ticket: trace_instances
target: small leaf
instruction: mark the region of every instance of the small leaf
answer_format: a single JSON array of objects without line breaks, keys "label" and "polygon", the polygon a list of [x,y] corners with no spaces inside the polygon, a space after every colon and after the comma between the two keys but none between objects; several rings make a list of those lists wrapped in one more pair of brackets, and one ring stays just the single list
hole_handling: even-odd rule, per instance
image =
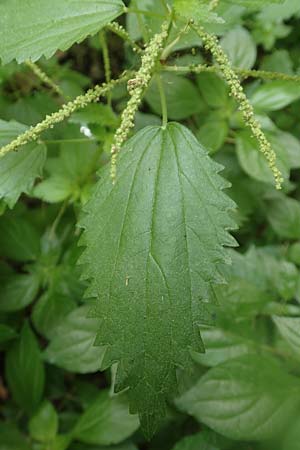
[{"label": "small leaf", "polygon": [[283,108],[300,98],[300,89],[299,84],[291,81],[279,81],[274,81],[263,84],[257,88],[251,96],[250,100],[254,108],[259,111],[275,111]]},{"label": "small leaf", "polygon": [[296,317],[287,317],[273,316],[273,320],[277,327],[281,335],[291,347],[300,358],[300,318]]},{"label": "small leaf", "polygon": [[[242,168],[250,177],[269,184],[274,184],[274,178],[266,159],[260,150],[256,140],[249,131],[243,130],[237,132],[236,145],[237,155]],[[285,146],[283,147],[279,142],[279,146],[275,136],[268,134],[269,139],[276,154],[278,167],[286,180],[289,178],[290,158]]]},{"label": "small leaf", "polygon": [[119,443],[130,436],[138,429],[139,425],[138,416],[129,414],[129,407],[126,395],[123,394],[111,397],[108,391],[104,389],[95,400],[85,411],[80,418],[74,429],[73,433],[74,438],[86,444],[103,445],[110,445]]},{"label": "small leaf", "polygon": [[11,392],[17,404],[29,414],[34,413],[39,405],[41,400],[44,388],[44,366],[42,362],[40,352],[36,338],[27,322],[25,322],[21,331],[20,339],[12,345],[7,354],[5,367],[6,373],[6,378]]},{"label": "small leaf", "polygon": [[86,305],[71,312],[64,320],[60,327],[56,329],[56,333],[46,350],[44,355],[47,361],[67,370],[77,373],[90,373],[99,370],[105,352],[104,348],[94,346],[95,337],[99,327],[99,320],[95,319],[87,318],[87,314],[89,309]]},{"label": "small leaf", "polygon": [[229,127],[227,121],[219,117],[215,114],[211,113],[207,118],[198,131],[196,135],[200,142],[204,146],[208,149],[210,154],[215,152],[221,148],[224,143],[227,136]]},{"label": "small leaf", "polygon": [[1,439],[0,444],[0,450],[31,450],[31,447],[27,441],[26,437],[12,424],[4,421],[0,421],[0,435]]},{"label": "small leaf", "polygon": [[97,343],[108,347],[102,367],[108,367],[118,360],[117,391],[128,386],[132,412],[138,411],[145,433],[151,435],[166,412],[165,398],[176,390],[176,366],[189,367],[191,363],[189,350],[202,351],[203,347],[199,332],[199,324],[211,319],[208,301],[214,299],[213,285],[223,281],[218,272],[217,263],[228,260],[228,254],[222,246],[237,245],[227,230],[235,226],[228,213],[235,205],[222,191],[228,184],[217,174],[221,167],[212,161],[205,150],[185,127],[171,122],[166,129],[159,127],[148,127],[137,133],[125,146],[118,162],[118,179],[114,188],[106,170],[102,175],[91,200],[86,208],[86,216],[81,225],[86,229],[82,243],[88,246],[79,262],[85,267],[85,277],[90,279],[89,296],[98,298],[96,313],[102,320]]},{"label": "small leaf", "polygon": [[229,92],[228,87],[224,81],[217,75],[213,73],[209,73],[202,72],[197,77],[197,84],[201,94],[207,105],[213,108],[221,108],[227,106],[229,98]]},{"label": "small leaf", "polygon": [[[0,200],[2,197],[11,209],[14,206],[20,196],[23,192],[27,193],[32,187],[35,179],[41,175],[46,157],[46,149],[45,145],[34,142],[26,145],[19,152],[11,152],[0,158]],[[28,128],[16,122],[6,122],[0,119],[0,147],[8,143]]]},{"label": "small leaf", "polygon": [[68,297],[57,292],[47,292],[41,296],[37,302],[35,303],[32,315],[32,321],[37,331],[49,339],[53,339],[55,336],[57,327],[63,324],[66,317],[72,310],[76,308],[76,303]]},{"label": "small leaf", "polygon": [[28,59],[35,61],[43,55],[49,58],[59,49],[64,51],[76,42],[80,42],[89,35],[93,35],[109,22],[124,12],[124,3],[120,0],[63,0],[54,0],[48,2],[37,0],[3,0],[0,5],[0,57],[4,65],[14,59],[21,63]]},{"label": "small leaf", "polygon": [[[204,105],[199,92],[193,83],[189,80],[181,76],[165,74],[162,77],[163,84],[167,101],[168,115],[170,119],[177,120],[181,120],[200,112],[203,109]],[[161,103],[159,91],[155,79],[153,79],[146,93],[145,98],[147,102],[155,113],[159,115],[161,114]]]},{"label": "small leaf", "polygon": [[200,379],[198,383],[180,398],[177,403],[180,408],[223,435],[232,439],[245,440],[257,440],[268,439],[281,432],[299,407],[299,398],[300,384],[298,378],[292,376],[282,369],[278,362],[272,358],[252,355],[247,355],[226,362],[210,370]]},{"label": "small leaf", "polygon": [[253,353],[255,350],[255,342],[233,331],[214,327],[213,328],[205,327],[201,327],[201,334],[206,351],[204,354],[198,354],[194,357],[196,361],[206,366],[215,366],[223,362],[245,354]]},{"label": "small leaf", "polygon": [[285,238],[292,239],[300,239],[300,203],[295,199],[281,195],[276,198],[268,200],[267,205],[268,207],[266,211],[268,221],[269,221],[271,226],[278,236]]},{"label": "small leaf", "polygon": [[40,238],[38,233],[34,227],[27,221],[21,217],[17,217],[7,214],[0,219],[0,250],[1,256],[10,259],[20,262],[34,261],[40,253]]},{"label": "small leaf", "polygon": [[227,55],[232,65],[235,67],[246,69],[251,69],[255,63],[256,59],[256,46],[254,41],[250,33],[246,29],[241,27],[238,27],[228,32],[222,39],[220,43],[223,49]]},{"label": "small leaf", "polygon": [[219,450],[228,448],[228,443],[227,439],[218,435],[210,430],[202,430],[201,432],[194,434],[190,436],[187,436],[180,440],[171,450]]},{"label": "small leaf", "polygon": [[177,14],[181,17],[183,17],[188,20],[192,19],[198,23],[224,23],[224,20],[213,11],[211,11],[207,6],[207,0],[174,0],[174,9]]},{"label": "small leaf", "polygon": [[39,279],[35,273],[31,274],[16,274],[8,276],[2,284],[0,292],[0,311],[5,312],[12,312],[20,310],[24,308],[30,304],[35,298],[38,292],[39,286]]},{"label": "small leaf", "polygon": [[40,407],[34,416],[29,420],[29,426],[30,436],[34,439],[41,442],[48,442],[54,440],[57,432],[58,426],[58,416],[53,406],[49,401],[45,401]]},{"label": "small leaf", "polygon": [[4,324],[0,324],[0,344],[1,344],[15,338],[17,335],[17,334],[14,329]]}]

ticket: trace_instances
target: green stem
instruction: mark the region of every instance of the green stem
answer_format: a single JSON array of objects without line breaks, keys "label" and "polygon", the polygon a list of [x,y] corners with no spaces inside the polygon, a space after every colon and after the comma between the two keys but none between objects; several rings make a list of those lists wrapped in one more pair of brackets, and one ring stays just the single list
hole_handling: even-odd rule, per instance
[{"label": "green stem", "polygon": [[68,205],[68,200],[67,200],[65,201],[64,201],[60,209],[59,210],[57,215],[51,227],[49,236],[51,237],[49,238],[54,238],[57,227],[61,219],[65,212]]},{"label": "green stem", "polygon": [[[110,83],[111,79],[111,68],[110,63],[109,52],[107,43],[106,34],[104,30],[102,30],[99,34],[100,43],[102,50],[104,66],[105,74],[105,79],[106,83]],[[107,101],[109,106],[111,106],[111,102],[112,98],[111,96],[111,92],[108,92],[107,97]]]},{"label": "green stem", "polygon": [[41,139],[41,142],[48,144],[52,144],[67,143],[76,143],[91,142],[97,141],[97,139],[95,138],[75,138],[73,139],[61,139],[47,140]]},{"label": "green stem", "polygon": [[163,86],[162,80],[160,74],[156,74],[156,79],[160,95],[162,112],[162,128],[166,128],[168,121],[168,117],[167,104],[165,92]]},{"label": "green stem", "polygon": [[189,23],[187,23],[178,33],[176,37],[171,43],[167,45],[163,51],[161,56],[161,60],[164,61],[168,58],[169,54],[171,53],[174,46],[178,43],[182,36],[182,35],[186,33],[189,28]]},{"label": "green stem", "polygon": [[[250,70],[233,67],[234,72],[239,75],[244,79],[249,78],[258,78],[268,80],[274,80],[291,81],[300,83],[300,75],[291,75],[283,73],[259,70]],[[220,69],[216,66],[209,66],[200,64],[202,65],[179,66],[173,65],[162,65],[161,70],[172,72],[185,73],[194,73],[198,74],[203,72],[220,73]]]}]

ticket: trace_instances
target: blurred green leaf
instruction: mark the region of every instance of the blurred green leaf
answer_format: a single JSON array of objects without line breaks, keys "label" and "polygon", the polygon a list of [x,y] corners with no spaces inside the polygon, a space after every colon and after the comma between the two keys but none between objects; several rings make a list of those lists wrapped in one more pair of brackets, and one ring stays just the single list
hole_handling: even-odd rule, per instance
[{"label": "blurred green leaf", "polygon": [[77,373],[88,373],[95,372],[100,369],[102,360],[105,352],[105,348],[94,345],[96,335],[99,329],[100,323],[98,319],[90,318],[87,317],[89,309],[88,305],[76,309],[66,316],[62,324],[57,328],[54,336],[44,354],[47,361],[67,370]]},{"label": "blurred green leaf", "polygon": [[194,387],[176,401],[180,409],[192,415],[198,420],[204,423],[220,433],[232,439],[247,440],[260,440],[270,438],[280,433],[291,419],[299,407],[300,400],[299,396],[300,384],[299,379],[288,374],[277,361],[269,357],[256,355],[248,355],[227,361],[209,370]]},{"label": "blurred green leaf", "polygon": [[44,368],[37,340],[28,323],[29,322],[25,322],[20,333],[20,339],[13,344],[7,353],[6,357],[5,368],[6,377],[9,387],[14,399],[18,405],[30,415],[36,411],[41,401],[44,388],[44,379],[45,377]]},{"label": "blurred green leaf", "polygon": [[122,394],[115,396],[110,396],[108,391],[103,390],[94,401],[84,412],[77,423],[72,433],[74,438],[88,444],[108,445],[117,444],[130,436],[139,428],[139,421],[137,415],[129,414],[129,404],[126,395]]},{"label": "blurred green leaf", "polygon": [[[10,152],[0,159],[0,198],[3,198],[10,208],[13,207],[23,192],[27,192],[32,188],[34,181],[37,177],[41,176],[46,157],[46,148],[44,144],[35,142],[30,143],[23,147],[21,151],[17,152]],[[26,131],[27,127],[16,122],[6,122],[0,119],[0,146],[7,144],[20,134]]]},{"label": "blurred green leaf", "polygon": [[237,27],[227,33],[221,40],[221,45],[223,49],[229,58],[231,64],[235,67],[246,69],[251,69],[255,63],[256,59],[256,46],[254,41],[250,33],[246,29],[241,27]]},{"label": "blurred green leaf", "polygon": [[58,416],[55,409],[51,403],[46,400],[40,407],[33,417],[29,420],[29,427],[30,435],[34,440],[42,442],[49,442],[53,441],[57,433],[58,427]]}]

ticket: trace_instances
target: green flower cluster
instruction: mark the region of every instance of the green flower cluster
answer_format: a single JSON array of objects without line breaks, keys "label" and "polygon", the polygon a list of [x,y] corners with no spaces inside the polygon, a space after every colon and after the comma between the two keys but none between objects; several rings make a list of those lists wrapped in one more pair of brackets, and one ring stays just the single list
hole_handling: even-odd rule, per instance
[{"label": "green flower cluster", "polygon": [[0,148],[0,157],[2,157],[11,151],[15,150],[19,147],[24,145],[32,141],[37,140],[40,134],[69,117],[76,111],[85,107],[90,103],[97,101],[102,96],[106,94],[117,84],[127,79],[129,74],[125,73],[119,79],[113,80],[109,83],[103,83],[102,85],[98,85],[88,91],[83,95],[78,96],[74,100],[64,104],[60,110],[51,114],[46,116],[44,120],[36,125],[31,127],[25,132],[8,144]]},{"label": "green flower cluster", "polygon": [[276,155],[265,135],[258,120],[255,117],[254,110],[251,104],[247,98],[244,92],[239,79],[237,75],[232,67],[228,58],[219,44],[217,37],[206,32],[203,27],[194,25],[194,28],[202,39],[205,49],[210,51],[219,67],[222,74],[229,86],[231,95],[237,101],[239,108],[242,113],[245,123],[251,130],[253,135],[257,140],[261,151],[267,160],[274,177],[276,188],[280,190],[283,180],[282,174],[276,165]]},{"label": "green flower cluster", "polygon": [[163,48],[163,45],[168,36],[169,22],[164,22],[160,33],[156,34],[151,40],[146,48],[141,60],[141,66],[134,77],[128,81],[128,91],[131,97],[128,102],[126,107],[121,116],[121,123],[115,134],[113,143],[111,149],[111,176],[113,183],[116,181],[116,164],[117,156],[130,131],[133,127],[135,114],[142,100],[142,96],[144,91],[149,84],[158,58]]},{"label": "green flower cluster", "polygon": [[38,65],[29,60],[25,62],[28,68],[29,67],[32,71],[44,84],[49,86],[55,93],[62,97],[64,97],[64,95],[62,91],[58,85],[44,72],[41,69]]}]

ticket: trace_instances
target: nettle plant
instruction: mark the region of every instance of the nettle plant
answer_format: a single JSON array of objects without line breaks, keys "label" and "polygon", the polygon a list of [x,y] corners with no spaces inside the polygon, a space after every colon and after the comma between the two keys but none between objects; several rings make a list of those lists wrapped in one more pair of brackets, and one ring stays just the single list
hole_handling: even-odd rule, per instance
[{"label": "nettle plant", "polygon": [[0,430],[0,449],[91,449],[118,444],[120,449],[148,448],[205,449],[299,449],[300,432],[300,309],[299,304],[300,226],[299,181],[300,153],[299,101],[300,97],[299,7],[298,0],[135,0],[125,4],[120,0],[1,0],[0,5],[0,197],[0,278],[0,343],[5,359],[0,395],[4,402]]}]

